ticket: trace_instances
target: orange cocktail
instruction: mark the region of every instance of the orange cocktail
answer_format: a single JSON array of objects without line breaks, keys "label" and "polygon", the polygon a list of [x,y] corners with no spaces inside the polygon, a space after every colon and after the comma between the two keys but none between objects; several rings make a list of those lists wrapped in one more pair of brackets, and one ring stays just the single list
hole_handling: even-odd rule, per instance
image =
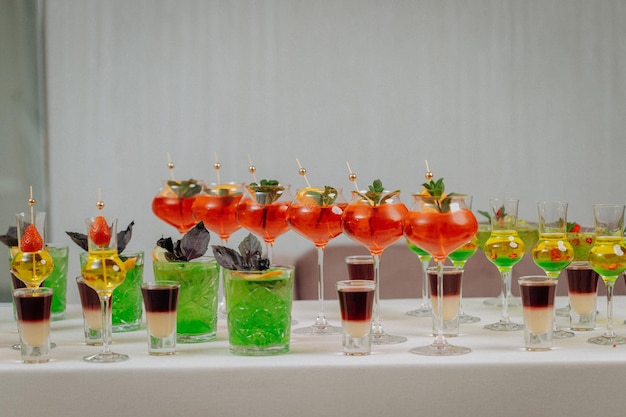
[{"label": "orange cocktail", "polygon": [[177,229],[181,234],[185,233],[195,225],[198,221],[193,215],[192,210],[192,206],[195,200],[202,189],[201,182],[195,180],[181,181],[169,180],[171,181],[164,181],[164,186],[153,200],[152,205],[152,209],[155,215],[159,218]]},{"label": "orange cocktail", "polygon": [[232,234],[242,227],[237,220],[237,207],[243,196],[243,184],[233,183],[226,184],[212,184],[204,188],[204,192],[196,197],[192,207],[192,211],[193,215],[197,220],[202,221],[207,229],[219,235],[222,242],[226,243]]}]

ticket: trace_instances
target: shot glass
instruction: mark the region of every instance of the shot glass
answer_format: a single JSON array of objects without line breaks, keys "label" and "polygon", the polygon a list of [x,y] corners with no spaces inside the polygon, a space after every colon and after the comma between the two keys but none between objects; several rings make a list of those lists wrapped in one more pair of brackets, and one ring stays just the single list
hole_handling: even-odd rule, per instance
[{"label": "shot glass", "polygon": [[347,256],[345,259],[348,271],[348,276],[350,280],[374,280],[374,270],[373,257],[370,255],[355,255],[351,256]]},{"label": "shot glass", "polygon": [[175,354],[176,348],[176,331],[177,309],[180,283],[175,281],[143,282],[141,287],[146,314],[148,342],[148,351],[150,355],[170,355]]},{"label": "shot glass", "polygon": [[[449,337],[459,336],[459,318],[463,269],[459,267],[449,266],[444,266],[443,274],[442,305],[443,326],[442,328],[444,336]],[[440,310],[438,306],[438,292],[437,267],[429,267],[427,270],[432,303],[432,324],[433,334],[437,334]]]},{"label": "shot glass", "polygon": [[554,315],[554,301],[555,297],[557,280],[546,276],[523,276],[518,279],[521,294],[523,309],[525,346],[526,350],[533,351],[543,351],[552,349],[552,343]]},{"label": "shot glass", "polygon": [[372,338],[371,329],[372,313],[375,289],[375,282],[371,280],[346,280],[337,282],[337,289],[342,322],[342,332],[343,354],[351,356],[356,356],[369,355],[371,351]]},{"label": "shot glass", "polygon": [[50,361],[50,352],[51,348],[50,339],[50,321],[53,291],[51,288],[22,288],[14,290],[13,294],[18,320],[18,327],[20,338],[20,348],[22,361],[25,363],[41,363]]},{"label": "shot glass", "polygon": [[102,317],[101,302],[97,292],[86,284],[82,276],[75,277],[81,302],[83,315],[85,344],[90,345],[102,345]]},{"label": "shot glass", "polygon": [[571,265],[566,269],[568,280],[568,292],[570,303],[570,309],[569,313],[570,319],[570,329],[576,331],[589,331],[594,329],[596,324],[597,306],[597,287],[599,276],[591,267],[588,263],[575,263]]},{"label": "shot glass", "polygon": [[42,283],[42,287],[52,288],[54,293],[52,302],[51,315],[53,321],[60,320],[64,317],[66,306],[66,298],[67,280],[68,264],[69,248],[67,245],[54,243],[47,243],[46,246],[54,262],[54,267],[52,272],[48,278]]}]

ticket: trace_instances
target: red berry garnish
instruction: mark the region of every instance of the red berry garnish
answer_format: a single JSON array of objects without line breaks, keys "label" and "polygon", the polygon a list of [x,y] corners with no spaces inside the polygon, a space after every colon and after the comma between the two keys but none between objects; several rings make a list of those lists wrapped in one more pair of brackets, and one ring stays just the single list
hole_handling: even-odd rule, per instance
[{"label": "red berry garnish", "polygon": [[91,226],[89,232],[89,238],[96,246],[103,247],[108,245],[111,239],[111,232],[106,220],[103,216],[97,216]]},{"label": "red berry garnish", "polygon": [[572,229],[571,232],[574,233],[579,233],[581,229],[581,226],[579,224],[575,224]]},{"label": "red berry garnish", "polygon": [[43,247],[43,239],[34,225],[30,224],[26,229],[22,237],[20,245],[22,252],[35,252],[40,251]]}]

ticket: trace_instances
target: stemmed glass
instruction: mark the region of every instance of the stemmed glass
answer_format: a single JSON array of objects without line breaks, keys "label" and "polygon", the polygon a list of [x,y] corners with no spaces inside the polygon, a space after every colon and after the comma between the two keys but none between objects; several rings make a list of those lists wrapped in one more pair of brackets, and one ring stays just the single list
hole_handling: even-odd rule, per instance
[{"label": "stemmed glass", "polygon": [[[244,183],[238,183],[232,182],[219,184],[217,183],[205,184],[203,187],[203,192],[196,196],[191,208],[194,218],[198,221],[202,221],[205,227],[209,230],[219,235],[222,245],[226,246],[231,235],[242,227],[237,220],[236,208],[243,196],[244,187]],[[223,270],[220,265],[219,279],[220,283],[220,304],[219,308],[220,312],[224,312],[225,307],[223,285]]]},{"label": "stemmed glass", "polygon": [[273,246],[276,238],[289,230],[289,225],[287,222],[287,214],[291,200],[289,184],[259,185],[255,184],[257,183],[246,186],[246,192],[240,203],[236,206],[236,213],[239,224],[251,232],[262,238],[266,246],[267,257],[273,264]]},{"label": "stemmed glass", "polygon": [[117,218],[106,218],[100,216],[86,219],[88,242],[88,258],[80,271],[86,284],[97,292],[100,299],[102,315],[102,352],[84,357],[84,361],[101,363],[106,362],[116,362],[128,359],[128,355],[116,353],[110,350],[110,344],[112,340],[112,311],[110,306],[113,290],[124,281],[126,274],[125,266],[118,255],[117,246]]},{"label": "stemmed glass", "polygon": [[418,317],[430,317],[432,314],[432,308],[430,300],[429,287],[429,280],[427,274],[428,267],[432,258],[429,253],[418,247],[408,240],[406,240],[407,245],[410,250],[417,255],[422,267],[422,302],[418,308],[407,312],[407,315]]},{"label": "stemmed glass", "polygon": [[613,326],[613,291],[614,285],[619,275],[626,270],[626,246],[623,240],[624,218],[625,206],[613,204],[595,204],[593,208],[596,240],[589,257],[590,266],[602,277],[607,289],[607,327],[603,335],[587,339],[591,343],[602,345],[626,344],[626,338],[615,334]]},{"label": "stemmed glass", "polygon": [[437,320],[437,333],[432,344],[411,349],[411,353],[430,356],[445,356],[465,354],[471,352],[470,348],[452,345],[448,343],[443,332],[443,289],[444,263],[449,254],[456,250],[472,239],[477,233],[478,223],[472,212],[465,207],[465,197],[461,195],[452,195],[437,197],[417,193],[414,197],[414,205],[405,217],[404,234],[411,242],[429,252],[437,263],[437,303],[438,311],[436,316]]},{"label": "stemmed glass", "polygon": [[159,219],[176,228],[181,235],[185,233],[198,223],[192,212],[192,207],[198,194],[202,191],[202,181],[191,179],[182,181],[174,180],[164,180],[162,188],[154,198],[152,202],[152,211]]},{"label": "stemmed glass", "polygon": [[53,260],[50,254],[44,244],[46,231],[45,226],[46,212],[34,212],[30,214],[22,213],[16,214],[17,226],[17,237],[19,244],[18,250],[11,260],[11,270],[13,274],[29,288],[33,289],[38,288],[43,281],[52,273],[54,265]]},{"label": "stemmed glass", "polygon": [[[475,237],[458,249],[450,253],[448,257],[452,262],[454,266],[460,269],[462,275],[464,270],[465,265],[470,258],[475,254],[478,249],[478,232]],[[472,323],[479,322],[480,318],[476,316],[472,316],[465,313],[463,308],[462,291],[462,286],[461,288],[459,311],[459,323]],[[465,195],[465,205],[468,210],[472,210],[472,201],[473,197],[470,195]]]},{"label": "stemmed glass", "polygon": [[[532,258],[536,265],[540,267],[551,279],[558,280],[561,271],[569,265],[574,257],[574,250],[567,238],[567,211],[568,203],[563,201],[544,201],[537,204],[538,209],[539,227],[539,238],[537,243],[532,250]],[[565,330],[560,330],[556,328],[556,320],[554,320],[553,338],[564,338],[573,337],[575,333]]]},{"label": "stemmed glass", "polygon": [[484,326],[485,329],[497,331],[511,331],[522,330],[525,326],[511,321],[508,312],[508,297],[512,267],[520,261],[526,252],[524,243],[517,234],[516,225],[518,206],[518,200],[512,199],[491,199],[490,203],[491,225],[491,234],[484,246],[484,252],[487,257],[497,268],[501,276],[502,284],[502,315],[500,321],[495,323]]},{"label": "stemmed glass", "polygon": [[374,279],[376,283],[372,328],[372,343],[377,344],[392,344],[406,342],[406,337],[386,334],[380,322],[380,258],[384,249],[402,237],[403,229],[403,219],[407,211],[406,207],[400,200],[400,191],[385,191],[380,192],[370,191],[352,191],[352,200],[345,209],[342,218],[342,228],[346,236],[363,245],[370,251],[374,260]]},{"label": "stemmed glass", "polygon": [[293,333],[315,335],[327,335],[341,333],[341,327],[330,325],[325,317],[324,308],[324,250],[329,241],[342,233],[341,224],[341,217],[347,204],[342,194],[342,190],[327,186],[323,189],[310,187],[298,191],[289,208],[287,219],[291,229],[314,243],[318,256],[318,289],[319,311],[314,323],[310,326],[295,329]]}]

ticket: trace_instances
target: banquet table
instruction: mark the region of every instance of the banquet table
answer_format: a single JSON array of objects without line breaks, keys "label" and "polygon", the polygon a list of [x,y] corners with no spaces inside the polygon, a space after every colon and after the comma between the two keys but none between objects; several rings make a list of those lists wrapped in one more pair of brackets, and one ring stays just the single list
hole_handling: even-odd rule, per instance
[{"label": "banquet table", "polygon": [[[0,304],[0,416],[152,416],[294,416],[497,416],[598,416],[622,416],[625,412],[620,397],[626,382],[626,346],[597,346],[586,342],[589,336],[601,334],[606,322],[605,297],[598,297],[598,329],[590,332],[578,332],[574,338],[555,340],[553,349],[545,352],[528,352],[523,349],[523,332],[495,332],[483,329],[483,325],[499,320],[501,308],[485,305],[482,298],[468,298],[463,301],[465,311],[482,319],[479,323],[461,325],[461,334],[449,341],[472,348],[471,354],[452,357],[425,357],[409,353],[410,348],[431,343],[431,319],[408,316],[406,312],[419,306],[416,299],[381,299],[381,320],[386,332],[407,336],[408,342],[394,345],[374,345],[371,356],[351,357],[341,355],[341,336],[308,336],[292,334],[290,353],[268,357],[242,357],[229,353],[225,320],[220,318],[217,341],[198,344],[178,344],[176,356],[160,357],[147,355],[146,330],[114,334],[113,351],[129,354],[130,359],[121,363],[97,364],[84,362],[81,357],[98,351],[101,347],[85,346],[82,336],[82,316],[78,305],[70,305],[63,320],[52,322],[51,340],[58,345],[52,351],[52,361],[44,364],[22,364],[19,352],[11,349],[18,336],[10,304]],[[294,327],[310,325],[318,310],[317,301],[295,301],[293,311]],[[625,335],[626,297],[615,297],[616,333]],[[340,323],[337,300],[326,300],[325,307],[330,324]],[[511,307],[512,320],[521,321],[521,307]],[[567,298],[557,298],[557,307],[567,305]],[[559,317],[559,324],[566,325],[566,319]]]}]

